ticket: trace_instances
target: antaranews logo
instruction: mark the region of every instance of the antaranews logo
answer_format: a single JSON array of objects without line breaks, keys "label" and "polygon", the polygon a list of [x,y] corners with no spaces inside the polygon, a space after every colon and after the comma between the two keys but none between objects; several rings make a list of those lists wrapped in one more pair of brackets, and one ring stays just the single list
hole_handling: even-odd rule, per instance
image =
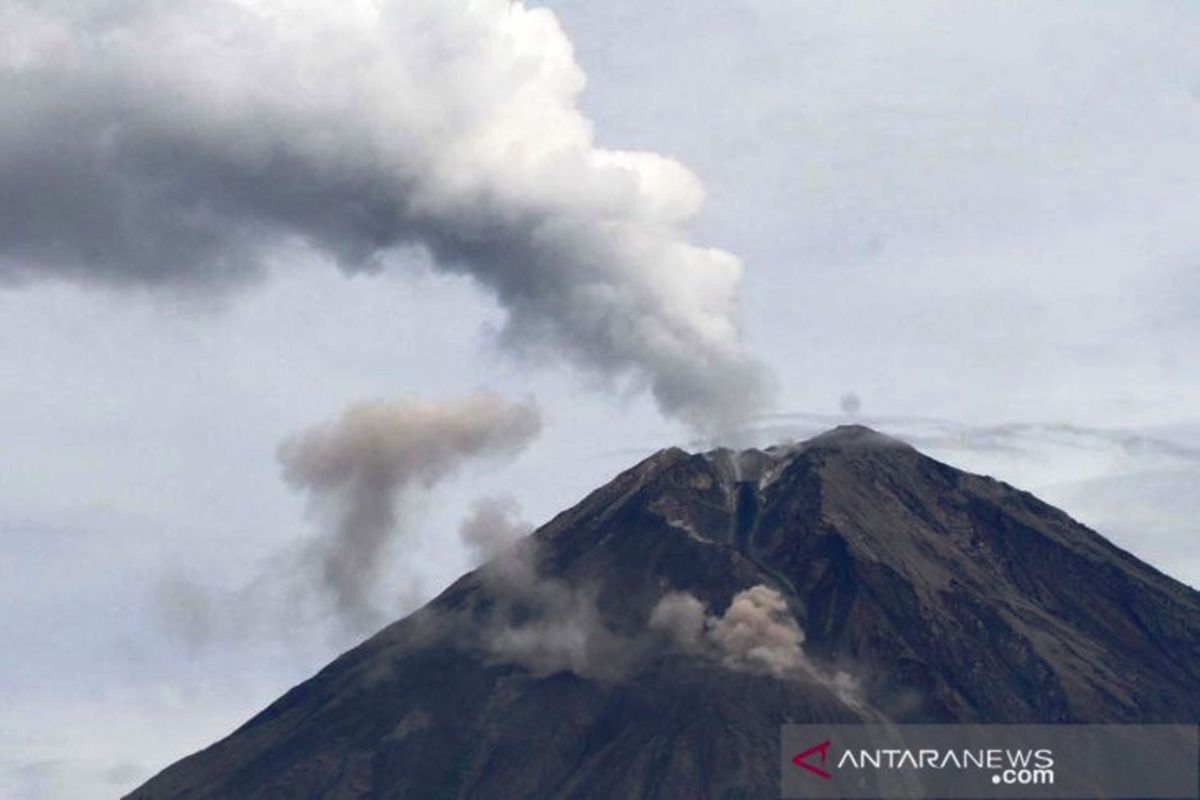
[{"label": "antaranews logo", "polygon": [[[924,748],[919,750],[879,747],[872,749],[846,750],[836,759],[834,768],[838,770],[922,770],[931,769],[990,770],[992,784],[1019,785],[1050,785],[1054,783],[1054,758],[1052,749],[1004,749],[994,748],[985,750]],[[828,762],[832,741],[827,739],[793,756],[792,763],[823,780],[831,780],[834,774],[823,766]],[[809,759],[817,759],[821,766],[817,766]]]},{"label": "antaranews logo", "polygon": [[823,768],[816,766],[809,762],[809,759],[815,756],[819,756],[822,766],[826,763],[829,750],[833,744],[828,739],[792,757],[792,763],[824,780],[832,779],[832,774]]},{"label": "antaranews logo", "polygon": [[781,756],[781,788],[783,797],[931,798],[936,797],[986,798],[1017,797],[1062,798],[1095,797],[1197,798],[1197,729],[1195,725],[1055,725],[1045,726],[985,725],[841,725],[837,726],[784,726]]}]

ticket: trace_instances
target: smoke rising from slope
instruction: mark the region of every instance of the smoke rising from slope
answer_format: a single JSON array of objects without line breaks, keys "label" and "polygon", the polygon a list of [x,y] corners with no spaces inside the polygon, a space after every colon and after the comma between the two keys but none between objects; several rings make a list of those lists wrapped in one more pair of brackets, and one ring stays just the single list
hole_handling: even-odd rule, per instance
[{"label": "smoke rising from slope", "polygon": [[480,563],[490,560],[507,551],[518,541],[533,530],[533,525],[520,518],[518,503],[512,497],[484,497],[475,502],[468,517],[463,520],[459,528],[459,537],[475,557],[475,562]]},{"label": "smoke rising from slope", "polygon": [[670,593],[660,600],[649,619],[651,628],[666,634],[675,644],[686,652],[711,654],[729,669],[782,677],[795,670],[809,668],[801,648],[804,638],[803,633],[789,611],[786,601],[778,592],[764,585],[758,585],[736,594],[723,616],[710,615],[701,601],[687,593]]},{"label": "smoke rising from slope", "polygon": [[540,414],[532,402],[512,403],[490,393],[481,392],[465,398],[437,403],[417,400],[365,403],[348,408],[337,420],[317,426],[286,440],[278,449],[284,477],[290,485],[308,493],[312,512],[328,526],[310,550],[323,584],[331,594],[341,617],[359,626],[371,625],[376,615],[371,601],[380,573],[381,560],[403,527],[401,516],[406,493],[430,488],[473,458],[514,454],[525,448],[541,430]]},{"label": "smoke rising from slope", "polygon": [[0,283],[51,278],[121,287],[223,290],[261,275],[273,257],[299,245],[314,249],[348,272],[377,271],[400,249],[418,247],[443,271],[470,275],[497,298],[508,314],[503,340],[513,346],[556,352],[596,375],[648,385],[663,412],[703,428],[726,425],[762,404],[767,375],[743,350],[733,315],[742,266],[732,254],[690,243],[686,229],[704,200],[700,181],[679,163],[653,153],[600,149],[577,103],[585,79],[553,13],[504,0],[337,0],[177,0],[171,3],[88,0],[76,4],[0,0],[0,212]]},{"label": "smoke rising from slope", "polygon": [[793,616],[784,597],[775,589],[759,584],[736,594],[723,615],[712,615],[699,599],[687,592],[671,592],[663,596],[651,613],[649,627],[682,652],[716,659],[730,670],[769,675],[778,678],[801,675],[818,682],[849,706],[864,715],[872,716],[876,714],[865,699],[858,679],[844,671],[827,671],[812,663],[803,652],[804,633]]},{"label": "smoke rising from slope", "polygon": [[664,596],[653,609],[649,621],[650,628],[666,635],[669,640],[686,652],[699,652],[702,648],[706,621],[708,617],[706,606],[697,597],[685,592],[671,592]]},{"label": "smoke rising from slope", "polygon": [[536,543],[525,538],[483,566],[479,575],[497,601],[487,609],[481,628],[471,624],[466,630],[467,640],[480,645],[498,662],[517,664],[541,675],[569,671],[581,676],[604,680],[619,677],[635,656],[635,643],[610,631],[597,607],[594,593],[588,586],[576,586],[559,579],[542,575],[538,568]]},{"label": "smoke rising from slope", "polygon": [[709,638],[718,649],[726,666],[732,669],[766,673],[779,676],[802,666],[805,662],[801,647],[804,636],[789,610],[786,602],[779,593],[765,586],[759,585],[737,594],[724,614],[713,621],[708,630]]},{"label": "smoke rising from slope", "polygon": [[459,635],[482,646],[498,662],[517,664],[543,675],[567,670],[584,677],[603,680],[620,679],[662,650],[663,644],[691,656],[715,660],[730,670],[785,679],[801,676],[818,682],[856,709],[864,707],[856,682],[845,672],[829,674],[812,664],[801,650],[804,636],[781,594],[762,584],[737,593],[723,615],[713,615],[697,597],[685,592],[671,592],[663,596],[651,611],[645,631],[619,633],[610,628],[597,605],[595,593],[586,585],[575,585],[541,574],[537,565],[537,543],[526,539],[483,567],[479,575],[496,601],[485,608],[482,619],[468,625]]}]

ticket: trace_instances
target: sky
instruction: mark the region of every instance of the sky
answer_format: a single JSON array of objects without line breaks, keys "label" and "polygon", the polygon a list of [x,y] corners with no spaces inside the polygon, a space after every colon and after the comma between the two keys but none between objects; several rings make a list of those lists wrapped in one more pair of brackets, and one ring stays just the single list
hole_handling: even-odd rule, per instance
[{"label": "sky", "polygon": [[[418,607],[479,559],[459,529],[486,501],[517,531],[541,523],[646,454],[663,446],[769,445],[856,420],[910,441],[935,457],[1033,491],[1176,579],[1200,586],[1200,71],[1200,10],[1190,3],[735,2],[316,2],[245,0],[0,2],[0,623],[7,645],[0,654],[0,796],[110,798],[226,733],[385,621]],[[351,546],[371,574],[347,590],[329,543]]]}]

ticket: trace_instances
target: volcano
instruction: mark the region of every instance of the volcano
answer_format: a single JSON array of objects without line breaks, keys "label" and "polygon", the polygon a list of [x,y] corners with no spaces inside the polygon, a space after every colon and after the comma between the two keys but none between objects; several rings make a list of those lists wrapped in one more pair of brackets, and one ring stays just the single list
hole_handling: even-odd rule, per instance
[{"label": "volcano", "polygon": [[1200,594],[1136,559],[1057,509],[1003,482],[962,472],[867,428],[846,425],[799,444],[762,450],[655,453],[550,521],[513,550],[458,580],[424,608],[382,630],[273,703],[225,739],[169,767],[129,798],[750,798],[779,796],[779,730],[783,723],[934,722],[1194,722],[1200,718]]}]

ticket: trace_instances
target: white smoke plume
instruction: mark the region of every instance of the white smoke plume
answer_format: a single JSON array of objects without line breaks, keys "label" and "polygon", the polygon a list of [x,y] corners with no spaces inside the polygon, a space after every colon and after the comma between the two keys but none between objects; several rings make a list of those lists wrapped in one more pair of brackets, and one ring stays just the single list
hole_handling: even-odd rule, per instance
[{"label": "white smoke plume", "polygon": [[459,536],[473,556],[476,564],[488,561],[511,549],[521,539],[533,530],[533,526],[521,518],[518,503],[511,497],[486,497],[478,500],[473,504],[470,514],[460,523]]},{"label": "white smoke plume", "polygon": [[298,245],[324,255],[348,273],[380,270],[400,251],[422,251],[443,271],[470,275],[509,312],[502,340],[536,352],[554,351],[596,375],[648,385],[663,412],[706,429],[725,425],[762,405],[767,375],[743,350],[734,316],[741,266],[736,256],[689,242],[688,228],[705,195],[698,179],[679,163],[654,153],[600,149],[577,102],[586,80],[552,11],[504,0],[0,0],[0,284],[52,278],[109,286],[221,291],[256,278]]},{"label": "white smoke plume", "polygon": [[340,615],[355,627],[365,627],[378,620],[372,601],[384,556],[403,529],[400,518],[407,492],[427,490],[472,459],[516,454],[528,445],[541,430],[540,414],[533,402],[512,403],[485,391],[463,398],[438,403],[413,399],[359,404],[348,409],[338,418],[287,439],[278,450],[285,480],[292,486],[308,493],[313,514],[327,526],[312,546],[311,555]]}]

